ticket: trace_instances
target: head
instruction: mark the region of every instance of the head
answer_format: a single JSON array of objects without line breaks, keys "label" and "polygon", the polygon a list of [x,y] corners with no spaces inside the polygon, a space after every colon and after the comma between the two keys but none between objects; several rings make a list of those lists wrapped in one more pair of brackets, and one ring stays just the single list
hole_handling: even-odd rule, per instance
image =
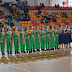
[{"label": "head", "polygon": [[18,31],[18,28],[16,26],[15,31]]},{"label": "head", "polygon": [[31,28],[27,27],[27,31],[28,30]]},{"label": "head", "polygon": [[67,28],[67,25],[64,27]]},{"label": "head", "polygon": [[37,26],[37,29],[39,29],[39,26]]},{"label": "head", "polygon": [[4,32],[4,28],[3,29],[2,27],[1,32]]},{"label": "head", "polygon": [[50,26],[47,26],[47,29],[50,29]]},{"label": "head", "polygon": [[68,26],[68,29],[70,29],[70,26]]},{"label": "head", "polygon": [[61,29],[63,29],[63,25],[61,25]]},{"label": "head", "polygon": [[44,30],[44,27],[42,27],[42,30]]},{"label": "head", "polygon": [[52,24],[51,29],[54,29],[54,26]]},{"label": "head", "polygon": [[23,27],[22,29],[21,27],[21,31],[24,31]]},{"label": "head", "polygon": [[57,26],[55,26],[56,31],[57,30]]},{"label": "head", "polygon": [[8,31],[11,31],[11,27],[10,28],[9,26]]}]

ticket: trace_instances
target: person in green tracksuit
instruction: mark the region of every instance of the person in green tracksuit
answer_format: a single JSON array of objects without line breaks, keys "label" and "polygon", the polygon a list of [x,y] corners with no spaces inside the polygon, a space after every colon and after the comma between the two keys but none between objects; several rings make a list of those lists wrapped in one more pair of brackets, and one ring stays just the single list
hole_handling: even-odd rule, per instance
[{"label": "person in green tracksuit", "polygon": [[51,35],[50,33],[50,38],[51,38],[49,42],[49,48],[54,49],[55,45],[55,38],[54,31],[54,27],[52,26],[50,31]]},{"label": "person in green tracksuit", "polygon": [[41,50],[44,51],[45,51],[46,44],[46,40],[45,35],[46,37],[46,32],[44,30],[44,26],[41,32]]},{"label": "person in green tracksuit", "polygon": [[59,33],[56,25],[55,28],[55,48],[58,49],[59,45]]},{"label": "person in green tracksuit", "polygon": [[28,36],[29,42],[29,53],[32,53],[33,45],[33,36],[32,38],[33,31],[32,33],[30,29],[29,31],[29,38]]},{"label": "person in green tracksuit", "polygon": [[20,34],[17,27],[16,26],[14,33],[13,31],[14,41],[15,53],[15,54],[19,54],[20,53],[19,50],[19,43],[20,39],[19,41],[20,37]]},{"label": "person in green tracksuit", "polygon": [[21,53],[26,53],[25,50],[25,33],[23,28],[22,27],[20,34],[20,47]]},{"label": "person in green tracksuit", "polygon": [[48,48],[48,30],[46,30],[46,51]]},{"label": "person in green tracksuit", "polygon": [[5,55],[4,51],[5,49],[5,34],[4,29],[3,27],[0,34],[0,38],[1,48],[2,55]]},{"label": "person in green tracksuit", "polygon": [[7,33],[6,31],[7,41],[7,53],[10,54],[8,53],[12,54],[12,45],[13,37],[13,33],[10,27],[9,26]]},{"label": "person in green tracksuit", "polygon": [[26,47],[26,51],[28,54],[29,50],[29,46],[30,40],[29,33],[28,33],[30,29],[31,28],[27,27],[25,33],[25,37]]},{"label": "person in green tracksuit", "polygon": [[39,26],[37,26],[37,30],[35,31],[36,35],[35,38],[36,36],[36,48],[39,53],[40,50],[40,43],[41,39],[40,32],[42,31],[39,30]]},{"label": "person in green tracksuit", "polygon": [[25,36],[26,48],[27,54],[29,50],[29,41],[28,36],[29,38],[29,34],[26,30],[25,32]]},{"label": "person in green tracksuit", "polygon": [[36,37],[35,28],[34,26],[31,27],[31,31],[30,38],[31,42],[30,42],[32,46],[31,49],[32,50],[33,48],[33,52],[37,52],[35,51],[36,47],[36,40],[35,35]]}]

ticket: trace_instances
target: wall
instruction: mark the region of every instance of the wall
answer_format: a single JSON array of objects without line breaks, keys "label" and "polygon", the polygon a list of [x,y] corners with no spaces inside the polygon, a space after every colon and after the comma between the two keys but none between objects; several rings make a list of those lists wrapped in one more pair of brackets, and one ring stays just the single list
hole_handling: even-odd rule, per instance
[{"label": "wall", "polygon": [[2,3],[7,2],[16,2],[16,0],[2,0]]},{"label": "wall", "polygon": [[[63,6],[63,3],[64,1],[67,2],[67,0],[50,0],[50,6],[54,6],[56,4],[54,3],[61,5],[59,6]],[[65,6],[67,6],[66,4]]]},{"label": "wall", "polygon": [[50,4],[50,0],[37,0],[37,3],[38,5],[43,2],[45,6],[49,6]]}]

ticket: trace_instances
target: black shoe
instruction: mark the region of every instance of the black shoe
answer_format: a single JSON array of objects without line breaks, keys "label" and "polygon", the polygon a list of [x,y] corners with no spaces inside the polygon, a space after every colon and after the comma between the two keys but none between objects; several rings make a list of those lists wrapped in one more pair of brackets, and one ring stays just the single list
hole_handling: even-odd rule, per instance
[{"label": "black shoe", "polygon": [[54,48],[57,49],[57,47]]},{"label": "black shoe", "polygon": [[17,50],[17,54],[20,54],[19,50],[18,52]]},{"label": "black shoe", "polygon": [[51,49],[47,48],[49,49],[45,49],[49,51]]},{"label": "black shoe", "polygon": [[28,51],[27,52],[28,54]]},{"label": "black shoe", "polygon": [[45,51],[43,48],[42,51]]},{"label": "black shoe", "polygon": [[38,50],[37,48],[37,52],[40,52],[39,48]]},{"label": "black shoe", "polygon": [[12,54],[12,52],[9,53]]},{"label": "black shoe", "polygon": [[54,48],[51,48],[51,50],[54,50]]},{"label": "black shoe", "polygon": [[15,55],[17,52],[18,51],[15,51]]},{"label": "black shoe", "polygon": [[33,48],[33,52],[37,52],[34,50]]},{"label": "black shoe", "polygon": [[59,49],[58,46],[57,49]]},{"label": "black shoe", "polygon": [[31,53],[31,51],[28,52]]},{"label": "black shoe", "polygon": [[8,52],[7,52],[8,54],[10,53]]},{"label": "black shoe", "polygon": [[26,53],[24,50],[23,53]]},{"label": "black shoe", "polygon": [[23,53],[23,51],[20,52]]},{"label": "black shoe", "polygon": [[2,55],[5,55],[5,53],[2,53]]}]

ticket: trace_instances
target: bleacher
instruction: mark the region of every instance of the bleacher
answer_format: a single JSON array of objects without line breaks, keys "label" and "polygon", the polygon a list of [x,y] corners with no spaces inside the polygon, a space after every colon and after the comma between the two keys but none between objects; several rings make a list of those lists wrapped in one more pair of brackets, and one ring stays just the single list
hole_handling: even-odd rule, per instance
[{"label": "bleacher", "polygon": [[[35,9],[37,8],[34,6],[30,6],[31,9],[28,13],[31,18],[31,20],[29,21],[19,21],[19,23],[23,26],[21,27],[34,26],[40,26],[51,25],[72,25],[72,8],[70,7],[64,7],[56,8],[53,6],[45,6],[45,8],[41,8],[41,10],[43,14],[44,15],[48,16],[49,15],[52,13],[57,17],[56,20],[57,18],[57,22],[53,22],[51,21],[48,23],[41,23],[42,16],[38,17],[37,18],[36,13],[39,11]],[[64,12],[65,12],[67,14],[68,18],[64,18],[59,15]],[[16,7],[15,5],[14,7]],[[15,16],[17,16],[16,14]],[[72,26],[71,26],[71,27],[72,27]]]}]

